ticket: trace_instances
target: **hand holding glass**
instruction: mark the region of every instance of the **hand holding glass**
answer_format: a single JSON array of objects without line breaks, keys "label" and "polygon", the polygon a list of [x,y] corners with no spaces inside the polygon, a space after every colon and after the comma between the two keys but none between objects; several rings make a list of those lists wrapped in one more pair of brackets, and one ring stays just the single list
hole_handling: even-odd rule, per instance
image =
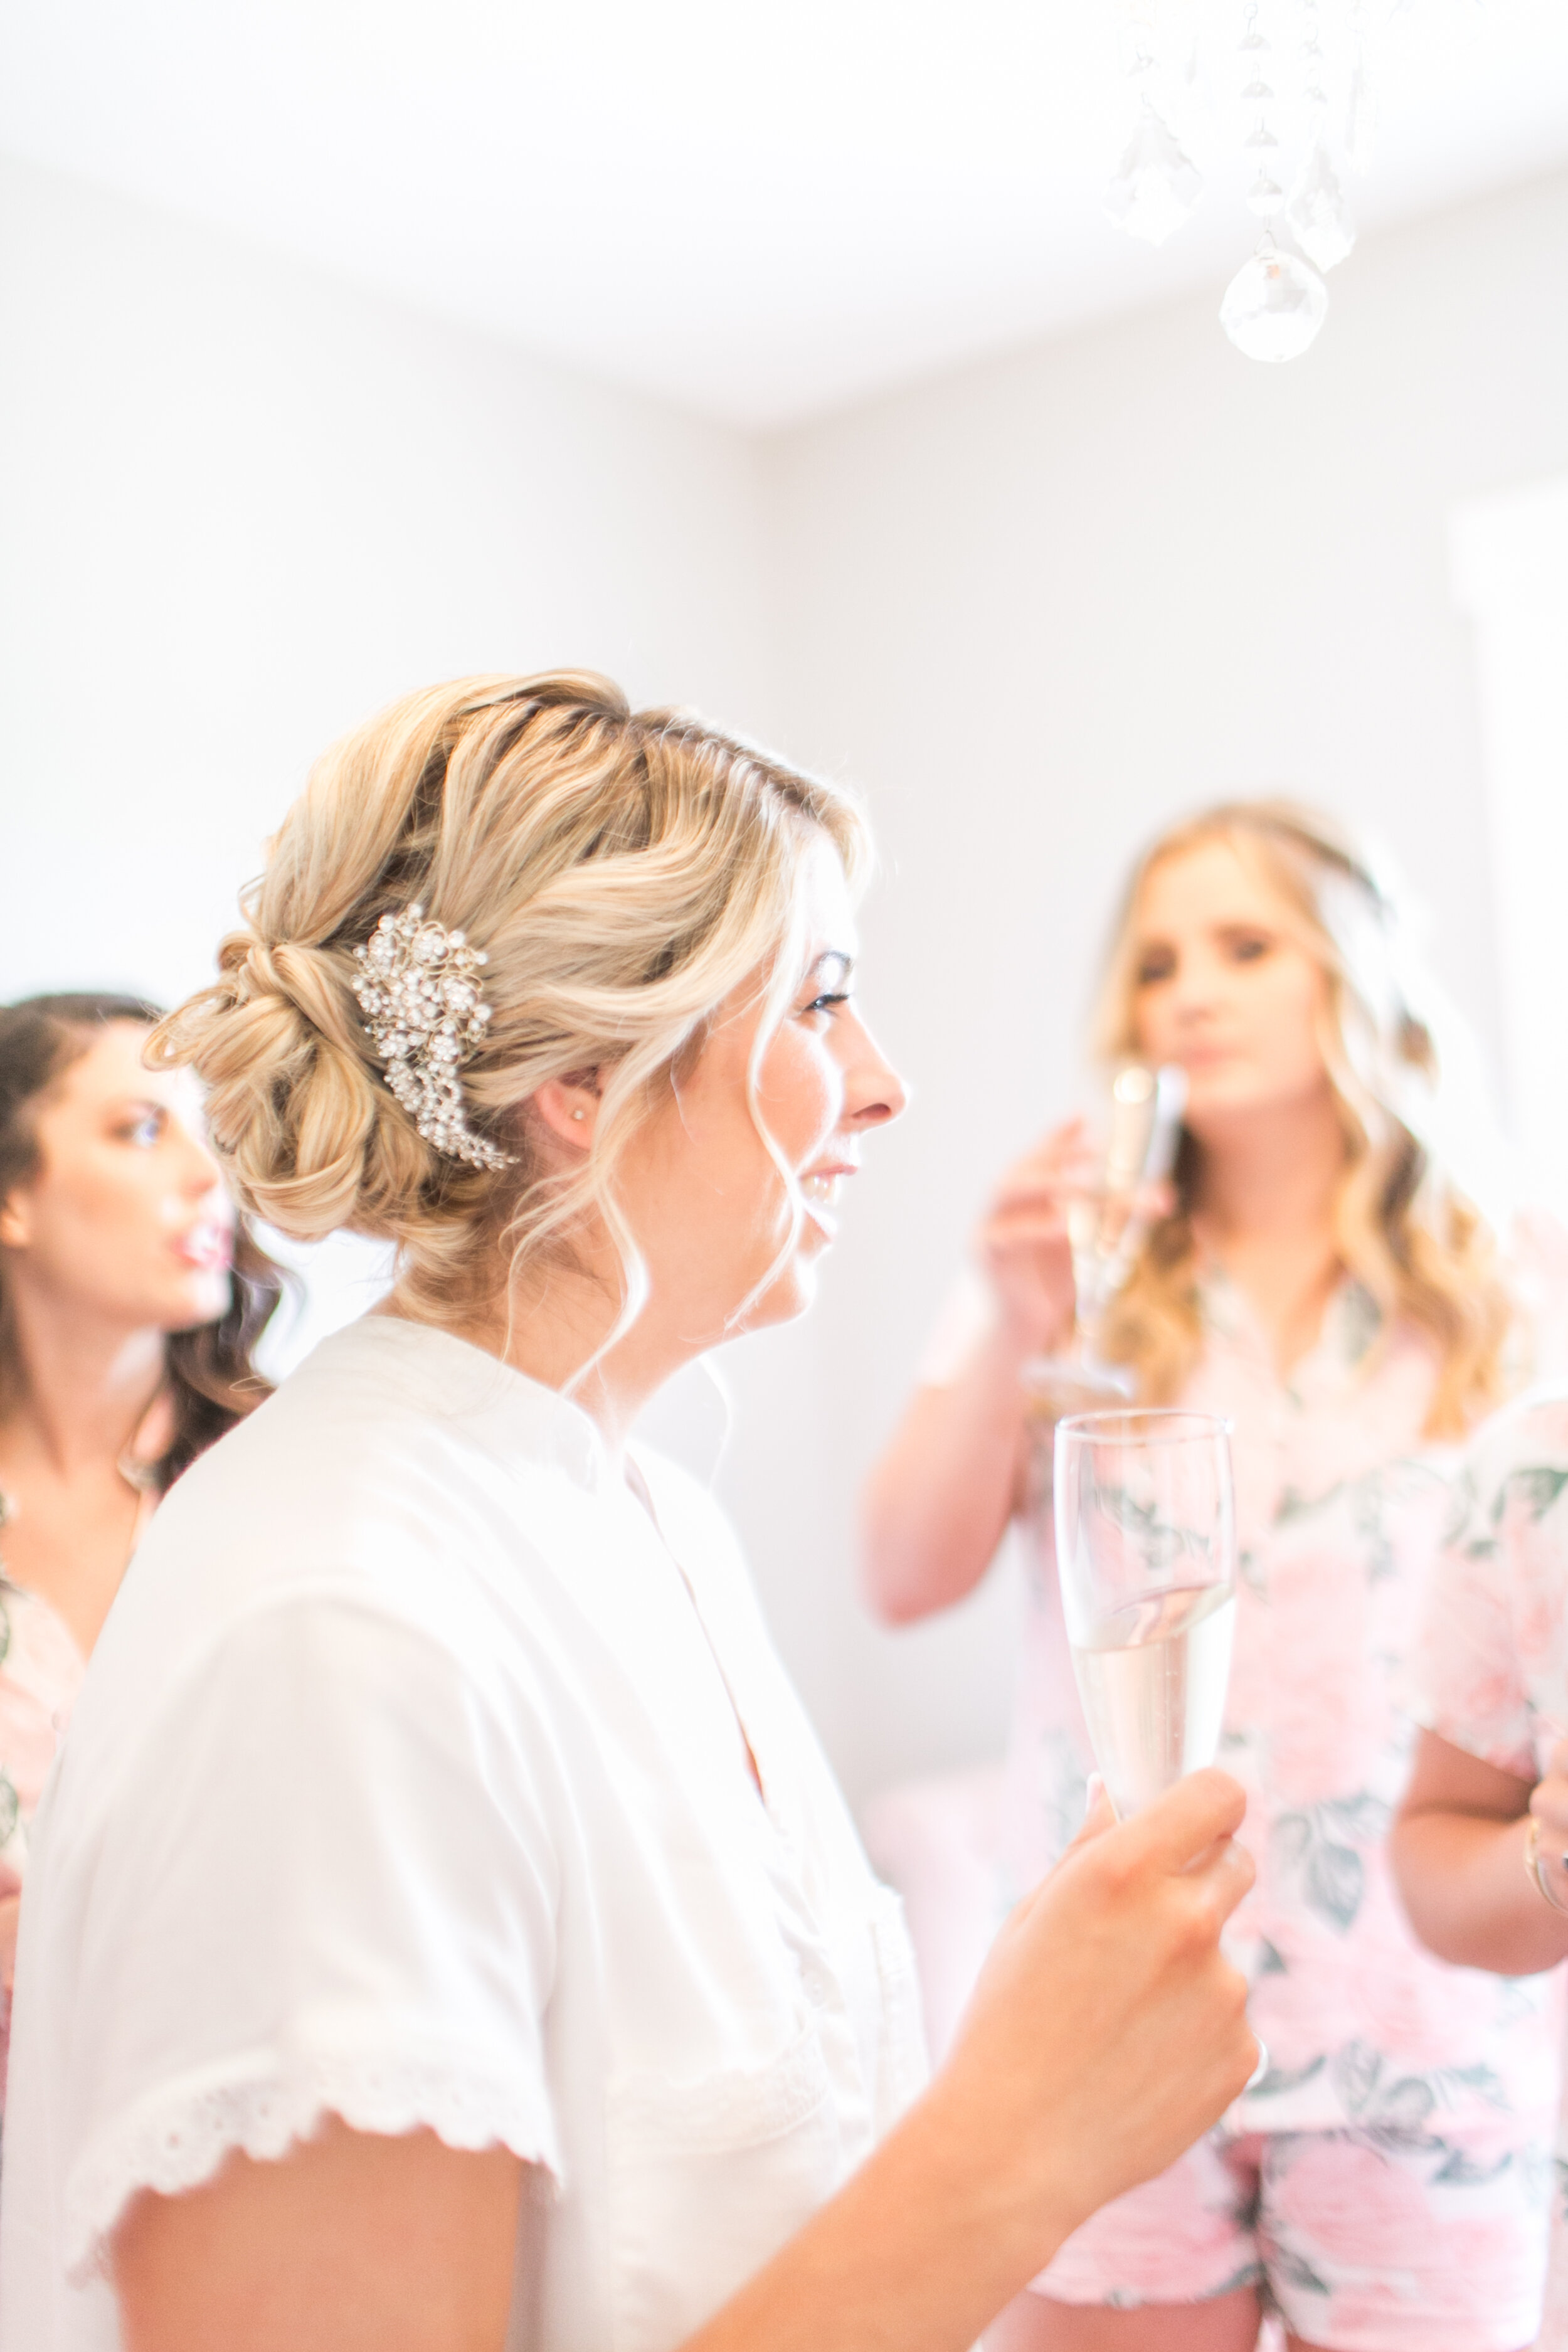
[{"label": "hand holding glass", "polygon": [[1215,1760],[1228,1678],[1235,1613],[1234,1489],[1227,1421],[1196,1412],[1128,1410],[1079,1414],[1058,1423],[1055,1439],[1054,1502],[1058,1568],[1075,1674],[1100,1768],[1119,1818],[1133,1813],[1182,1777]]}]

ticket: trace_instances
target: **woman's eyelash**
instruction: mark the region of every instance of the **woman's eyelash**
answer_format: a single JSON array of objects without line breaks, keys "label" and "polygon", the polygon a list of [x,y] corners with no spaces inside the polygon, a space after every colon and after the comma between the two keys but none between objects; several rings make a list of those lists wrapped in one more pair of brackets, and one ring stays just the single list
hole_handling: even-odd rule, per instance
[{"label": "woman's eyelash", "polygon": [[850,1000],[849,992],[824,992],[811,1000],[805,1008],[805,1012],[812,1013],[847,1003]]}]

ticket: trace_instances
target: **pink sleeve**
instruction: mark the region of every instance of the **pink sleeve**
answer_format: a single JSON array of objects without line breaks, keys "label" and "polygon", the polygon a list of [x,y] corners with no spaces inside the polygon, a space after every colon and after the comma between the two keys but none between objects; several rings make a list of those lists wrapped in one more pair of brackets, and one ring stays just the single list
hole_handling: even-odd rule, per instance
[{"label": "pink sleeve", "polygon": [[1496,1418],[1474,1441],[1455,1487],[1455,1504],[1429,1589],[1426,1622],[1412,1658],[1413,1710],[1423,1724],[1455,1745],[1525,1780],[1534,1780],[1568,1714],[1568,1388],[1537,1392]]},{"label": "pink sleeve", "polygon": [[1510,1601],[1510,1567],[1500,1521],[1505,1480],[1489,1474],[1492,1467],[1473,1456],[1458,1485],[1448,1533],[1435,1565],[1426,1614],[1412,1660],[1413,1711],[1420,1723],[1454,1745],[1527,1780],[1536,1779],[1534,1722],[1524,1666],[1517,1647]]}]

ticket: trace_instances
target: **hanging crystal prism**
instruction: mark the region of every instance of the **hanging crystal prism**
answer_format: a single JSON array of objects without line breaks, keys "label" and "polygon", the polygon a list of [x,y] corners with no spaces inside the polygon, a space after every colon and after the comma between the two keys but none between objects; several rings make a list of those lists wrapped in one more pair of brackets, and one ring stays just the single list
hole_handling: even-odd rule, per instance
[{"label": "hanging crystal prism", "polygon": [[1349,21],[1352,42],[1352,65],[1344,110],[1342,137],[1343,151],[1352,170],[1363,175],[1371,167],[1377,127],[1376,92],[1368,70],[1368,12],[1366,0],[1349,0]]},{"label": "hanging crystal prism", "polygon": [[1285,201],[1283,190],[1274,175],[1275,160],[1279,149],[1279,142],[1263,117],[1259,116],[1253,131],[1245,142],[1245,151],[1256,163],[1256,175],[1247,195],[1247,206],[1259,217],[1271,218],[1280,211]]},{"label": "hanging crystal prism", "polygon": [[1203,178],[1153,105],[1146,100],[1141,119],[1105,197],[1108,217],[1131,236],[1156,246],[1163,243],[1189,216],[1203,194]]},{"label": "hanging crystal prism", "polygon": [[1351,252],[1357,235],[1325,138],[1321,131],[1310,151],[1301,176],[1290,198],[1286,218],[1299,246],[1319,270],[1330,271]]},{"label": "hanging crystal prism", "polygon": [[1323,79],[1324,61],[1321,40],[1316,0],[1311,0],[1306,13],[1306,28],[1300,49],[1302,101],[1310,121],[1315,126],[1321,124],[1327,113],[1330,100]]},{"label": "hanging crystal prism", "polygon": [[1375,92],[1368,78],[1363,59],[1358,58],[1351,78],[1344,122],[1344,149],[1351,164],[1357,173],[1363,174],[1369,170],[1373,157],[1377,125]]},{"label": "hanging crystal prism", "polygon": [[1266,233],[1255,253],[1227,287],[1219,311],[1220,323],[1230,340],[1246,356],[1275,363],[1291,359],[1307,351],[1321,326],[1329,299],[1323,281],[1307,263],[1278,249],[1271,236]]},{"label": "hanging crystal prism", "polygon": [[1279,142],[1268,118],[1278,94],[1270,77],[1277,69],[1268,62],[1272,45],[1259,25],[1258,0],[1249,0],[1245,14],[1245,31],[1237,48],[1247,78],[1241,91],[1242,101],[1254,110],[1254,128],[1245,142],[1245,152],[1250,157],[1256,171],[1245,200],[1255,215],[1267,221],[1277,216],[1283,208],[1286,195],[1276,174]]}]

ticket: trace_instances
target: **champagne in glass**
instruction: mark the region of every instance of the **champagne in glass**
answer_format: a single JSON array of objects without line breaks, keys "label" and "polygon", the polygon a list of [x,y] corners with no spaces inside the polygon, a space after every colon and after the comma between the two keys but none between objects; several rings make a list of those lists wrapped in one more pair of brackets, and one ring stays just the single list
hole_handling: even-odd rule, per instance
[{"label": "champagne in glass", "polygon": [[1136,1811],[1180,1778],[1215,1760],[1221,1731],[1235,1620],[1234,1494],[1227,1421],[1196,1412],[1128,1410],[1079,1414],[1057,1424],[1054,1488],[1058,1565],[1073,1666],[1099,1765],[1119,1818]]},{"label": "champagne in glass", "polygon": [[1166,1178],[1173,1163],[1186,1094],[1186,1074],[1177,1064],[1156,1068],[1130,1060],[1116,1069],[1110,1087],[1109,1126],[1100,1184],[1069,1202],[1067,1219],[1076,1291],[1075,1326],[1067,1354],[1031,1362],[1025,1374],[1037,1412],[1051,1422],[1060,1414],[1132,1396],[1132,1381],[1125,1369],[1103,1362],[1098,1350],[1106,1313],[1126,1281],[1148,1228],[1142,1206],[1148,1187]]}]

